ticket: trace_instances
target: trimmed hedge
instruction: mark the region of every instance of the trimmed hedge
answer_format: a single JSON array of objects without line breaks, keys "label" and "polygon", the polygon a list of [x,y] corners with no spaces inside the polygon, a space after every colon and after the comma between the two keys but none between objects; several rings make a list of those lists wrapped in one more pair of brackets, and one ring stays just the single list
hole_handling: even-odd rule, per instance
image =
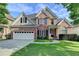
[{"label": "trimmed hedge", "polygon": [[11,39],[11,35],[5,35],[6,39]]},{"label": "trimmed hedge", "polygon": [[59,40],[66,40],[75,41],[79,41],[79,36],[76,34],[60,34],[59,36]]}]

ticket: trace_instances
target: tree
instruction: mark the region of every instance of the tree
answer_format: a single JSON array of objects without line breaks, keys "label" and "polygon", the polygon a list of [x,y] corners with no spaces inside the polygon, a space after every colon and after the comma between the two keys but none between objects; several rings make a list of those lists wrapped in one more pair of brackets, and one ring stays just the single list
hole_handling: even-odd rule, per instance
[{"label": "tree", "polygon": [[74,24],[79,24],[79,3],[63,3],[64,7],[68,9],[69,12],[70,10],[70,17],[73,21],[74,19]]},{"label": "tree", "polygon": [[8,24],[7,18],[6,18],[5,14],[8,14],[8,10],[6,8],[7,4],[5,3],[0,3],[0,24]]}]

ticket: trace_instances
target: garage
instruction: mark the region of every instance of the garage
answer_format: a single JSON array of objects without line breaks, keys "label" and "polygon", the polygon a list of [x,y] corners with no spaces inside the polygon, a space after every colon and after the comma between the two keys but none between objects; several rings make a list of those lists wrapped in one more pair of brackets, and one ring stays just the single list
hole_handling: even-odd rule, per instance
[{"label": "garage", "polygon": [[32,32],[13,32],[13,39],[28,39],[26,40],[30,39],[34,39],[34,33]]}]

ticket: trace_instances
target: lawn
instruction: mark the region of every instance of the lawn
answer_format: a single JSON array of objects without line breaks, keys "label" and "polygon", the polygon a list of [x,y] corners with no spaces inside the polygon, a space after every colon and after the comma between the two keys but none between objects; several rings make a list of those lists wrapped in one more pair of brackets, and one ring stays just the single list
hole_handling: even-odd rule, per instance
[{"label": "lawn", "polygon": [[22,49],[12,54],[12,56],[79,56],[79,42],[69,41],[64,41],[66,40],[59,42],[61,43],[55,44],[31,44],[26,47],[25,47]]}]

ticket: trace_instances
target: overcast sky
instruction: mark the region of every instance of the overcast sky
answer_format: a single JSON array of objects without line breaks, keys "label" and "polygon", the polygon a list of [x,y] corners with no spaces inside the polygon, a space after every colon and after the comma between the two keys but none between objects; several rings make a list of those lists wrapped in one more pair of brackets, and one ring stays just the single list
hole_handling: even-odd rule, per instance
[{"label": "overcast sky", "polygon": [[15,17],[17,17],[21,12],[25,12],[27,16],[27,14],[29,14],[36,13],[40,11],[40,10],[46,6],[52,10],[57,16],[61,18],[68,17],[69,15],[69,13],[66,8],[62,7],[64,6],[60,4],[48,3],[12,3],[8,4],[7,8],[12,16]]}]

